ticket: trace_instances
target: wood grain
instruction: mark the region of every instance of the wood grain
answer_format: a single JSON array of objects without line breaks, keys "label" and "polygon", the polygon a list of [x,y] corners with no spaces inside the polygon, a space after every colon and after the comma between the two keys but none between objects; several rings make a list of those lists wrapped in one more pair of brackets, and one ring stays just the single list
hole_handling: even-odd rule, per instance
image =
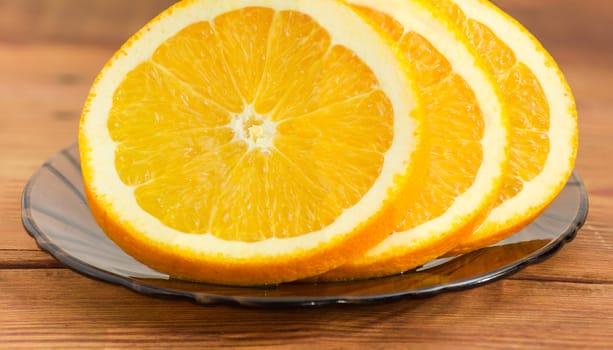
[{"label": "wood grain", "polygon": [[251,309],[223,306],[197,306],[188,301],[146,297],[117,286],[90,279],[64,267],[40,250],[21,225],[20,195],[29,177],[53,152],[75,141],[80,110],[90,84],[103,64],[130,34],[172,1],[123,0],[0,0],[0,214],[0,349],[184,348],[332,348],[404,349],[411,348],[505,349],[516,348],[568,348],[613,349],[613,191],[611,154],[613,150],[613,88],[613,30],[613,10],[608,1],[544,0],[495,0],[497,4],[513,15],[535,34],[557,60],[575,93],[580,119],[580,147],[576,167],[585,182],[590,198],[590,216],[576,239],[547,261],[530,267],[506,279],[482,287],[421,300],[404,299],[384,304],[360,306],[335,306],[300,309]]},{"label": "wood grain", "polygon": [[[29,342],[60,342],[64,345],[93,348],[112,339],[114,346],[136,346],[140,348],[173,348],[179,341],[182,348],[198,348],[203,342],[212,347],[280,347],[289,344],[294,348],[321,347],[335,348],[354,343],[364,348],[380,348],[411,343],[433,346],[453,344],[459,348],[471,348],[476,344],[489,348],[508,349],[511,344],[515,346],[581,347],[587,339],[591,339],[590,348],[605,348],[613,335],[613,329],[601,326],[613,322],[613,304],[599,305],[600,300],[613,292],[613,285],[507,280],[460,293],[451,293],[424,300],[404,300],[381,305],[357,306],[339,306],[297,309],[247,309],[232,307],[198,307],[189,302],[142,297],[120,287],[108,286],[100,289],[100,283],[65,270],[38,269],[25,272],[18,270],[0,270],[0,281],[14,281],[9,284],[1,282],[0,309],[11,310],[0,315],[0,324],[14,319],[15,314],[25,318],[18,324],[0,329],[0,339],[11,341],[27,338]],[[568,320],[599,320],[580,324]],[[579,298],[586,307],[574,307]]]},{"label": "wood grain", "polygon": [[42,42],[89,44],[114,47],[118,45],[150,19],[162,10],[176,1],[170,0],[133,0],[125,2],[116,0],[89,0],[85,2],[81,0],[55,0],[51,1],[31,0],[0,0],[0,41],[20,44]]}]

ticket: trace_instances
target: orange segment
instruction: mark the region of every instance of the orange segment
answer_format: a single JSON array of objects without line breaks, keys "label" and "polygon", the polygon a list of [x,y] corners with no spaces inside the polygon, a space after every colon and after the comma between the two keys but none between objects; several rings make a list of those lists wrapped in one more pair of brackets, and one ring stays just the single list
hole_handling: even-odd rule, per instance
[{"label": "orange segment", "polygon": [[357,103],[366,96],[380,89],[376,78],[367,66],[350,50],[341,46],[334,46],[322,56],[322,60],[315,66],[312,74],[305,75],[307,81],[302,80],[300,84],[293,84],[283,95],[282,101],[273,112],[272,120],[280,121],[287,118],[295,118],[304,114],[311,113],[324,106],[330,110],[326,112],[335,113],[332,109],[333,105],[344,103],[339,109],[349,108],[352,103]]},{"label": "orange segment", "polygon": [[478,53],[482,55],[486,65],[490,68],[497,78],[509,71],[517,63],[516,58],[512,50],[495,35],[488,27],[477,21],[465,18],[461,10],[458,8],[453,9],[456,5],[450,2],[445,5],[449,7],[454,15],[452,18],[456,23],[463,30],[469,41],[476,49]]},{"label": "orange segment", "polygon": [[294,12],[280,12],[276,17],[272,25],[268,46],[268,56],[265,72],[260,83],[256,101],[254,106],[256,111],[263,114],[271,112],[279,100],[283,100],[284,96],[294,91],[292,87],[297,84],[304,83],[304,77],[311,78],[318,73],[321,62],[331,46],[331,39],[328,33],[314,21],[306,15]]},{"label": "orange segment", "polygon": [[[160,45],[153,55],[152,61],[174,78],[180,83],[186,85],[202,98],[213,101],[228,111],[236,113],[242,111],[243,101],[235,87],[231,72],[225,60],[220,41],[210,23],[206,22],[200,22],[188,26],[180,32]],[[207,42],[207,45],[202,45],[201,42]]]},{"label": "orange segment", "polygon": [[548,133],[550,116],[548,103],[538,80],[525,64],[519,63],[508,70],[505,75],[498,78],[509,113],[514,116],[511,120],[511,137],[514,142],[511,152],[510,171],[505,182],[498,204],[510,199],[523,190],[523,184],[532,180],[542,172],[550,152],[550,145]]},{"label": "orange segment", "polygon": [[[401,49],[407,56],[414,67],[414,71],[421,86],[430,90],[436,89],[435,85],[440,83],[449,76],[454,74],[450,63],[447,58],[442,55],[429,41],[420,34],[415,32],[407,32],[398,39],[398,44]],[[428,95],[427,91],[424,95]]]},{"label": "orange segment", "polygon": [[[216,17],[213,22],[216,35],[220,43],[225,63],[228,69],[232,74],[232,81],[244,103],[250,104],[254,101],[264,74],[268,55],[268,43],[275,12],[271,8],[250,7]],[[240,20],[235,19],[240,16]]]}]

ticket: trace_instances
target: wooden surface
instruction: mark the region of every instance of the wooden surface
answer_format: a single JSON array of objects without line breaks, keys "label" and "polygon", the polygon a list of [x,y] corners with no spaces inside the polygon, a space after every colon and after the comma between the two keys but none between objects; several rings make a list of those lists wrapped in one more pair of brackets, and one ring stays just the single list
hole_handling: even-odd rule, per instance
[{"label": "wooden surface", "polygon": [[550,259],[503,280],[479,288],[418,300],[401,300],[385,304],[362,306],[334,306],[300,309],[251,309],[223,306],[198,306],[183,300],[145,297],[118,286],[92,280],[64,267],[39,249],[20,223],[20,196],[27,179],[53,152],[75,141],[81,105],[96,72],[124,39],[171,1],[73,0],[0,0],[0,348],[48,349],[93,348],[200,348],[204,347],[303,348],[442,348],[568,348],[613,349],[613,233],[611,216],[613,212],[613,87],[613,10],[608,0],[499,0],[495,1],[535,33],[559,63],[574,90],[580,116],[580,149],[576,167],[586,183],[590,199],[590,216],[575,240]]}]

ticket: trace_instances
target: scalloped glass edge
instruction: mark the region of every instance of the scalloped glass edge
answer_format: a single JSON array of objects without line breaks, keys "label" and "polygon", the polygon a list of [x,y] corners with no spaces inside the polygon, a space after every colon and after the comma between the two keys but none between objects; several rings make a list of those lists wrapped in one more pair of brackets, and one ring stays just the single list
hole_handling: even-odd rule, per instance
[{"label": "scalloped glass edge", "polygon": [[356,304],[389,301],[401,298],[424,298],[444,292],[473,288],[508,276],[528,266],[545,260],[574,238],[586,219],[588,211],[588,198],[583,182],[577,173],[573,172],[565,187],[555,200],[533,223],[506,240],[472,253],[450,258],[438,259],[417,269],[399,275],[360,281],[325,283],[294,282],[274,286],[252,287],[231,287],[174,280],[135,261],[107,238],[91,216],[84,194],[77,145],[72,144],[51,156],[32,176],[24,188],[22,199],[22,223],[29,234],[33,237],[40,248],[68,267],[88,277],[122,286],[144,295],[186,298],[198,304],[234,304],[246,306],[310,306],[330,304]]}]

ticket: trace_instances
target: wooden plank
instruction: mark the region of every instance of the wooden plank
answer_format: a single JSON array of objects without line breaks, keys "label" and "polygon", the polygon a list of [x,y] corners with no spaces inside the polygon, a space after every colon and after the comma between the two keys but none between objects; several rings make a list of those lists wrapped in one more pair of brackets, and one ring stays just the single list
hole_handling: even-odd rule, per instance
[{"label": "wooden plank", "polygon": [[36,249],[34,242],[25,232],[21,224],[21,194],[29,178],[51,154],[71,143],[75,142],[80,111],[90,85],[98,71],[110,54],[111,50],[76,46],[51,46],[47,45],[31,46],[23,46],[0,43],[0,104],[3,109],[0,125],[0,141],[3,150],[0,154],[0,184],[0,208],[3,214],[0,218],[0,247],[6,249]]},{"label": "wooden plank", "polygon": [[[128,2],[120,0],[88,0],[85,4],[80,0],[57,0],[51,1],[29,0],[0,0],[0,41],[23,43],[50,42],[70,42],[82,44],[93,43],[100,45],[114,46],[120,43],[160,11],[175,2],[175,0],[133,0]],[[589,34],[591,40],[612,43],[613,34],[608,28],[608,21],[613,15],[613,11],[607,0],[594,0],[583,2],[578,7],[576,0],[542,0],[537,2],[529,0],[494,0],[496,4],[518,19],[548,45],[563,46],[573,45],[590,46],[584,39]],[[613,50],[610,45],[604,50]]]},{"label": "wooden plank", "polygon": [[18,250],[0,249],[0,269],[21,269],[44,268],[46,269],[51,268],[63,268],[65,266],[59,262],[50,255],[40,250]]},{"label": "wooden plank", "polygon": [[613,9],[607,0],[592,0],[579,3],[575,0],[493,0],[499,7],[506,11],[520,22],[534,34],[548,49],[561,48],[573,46],[581,50],[593,50],[613,52],[613,33],[609,28],[609,24],[613,15]]},{"label": "wooden plank", "polygon": [[51,1],[29,0],[0,0],[0,41],[17,43],[52,42],[67,42],[83,44],[94,43],[98,45],[115,46],[127,39],[134,32],[163,9],[176,2],[176,0],[134,0],[130,1],[112,0],[89,0],[85,3],[81,0],[55,0]]},{"label": "wooden plank", "polygon": [[613,284],[566,283],[505,280],[467,291],[450,293],[423,300],[405,300],[389,303],[359,306],[346,305],[297,309],[250,309],[222,306],[198,306],[183,300],[153,298],[139,295],[120,287],[105,284],[63,269],[55,270],[0,270],[0,341],[4,348],[25,347],[42,344],[49,348],[88,348],[105,347],[172,348],[181,340],[181,348],[188,349],[204,346],[237,348],[287,346],[298,348],[316,347],[327,348],[341,348],[359,344],[365,348],[380,348],[395,344],[426,344],[437,347],[451,346],[467,349],[475,346],[505,349],[522,346],[533,346],[555,348],[559,346],[575,348],[583,346],[586,339],[590,339],[590,349],[613,347],[613,304],[609,302],[613,296]]}]

